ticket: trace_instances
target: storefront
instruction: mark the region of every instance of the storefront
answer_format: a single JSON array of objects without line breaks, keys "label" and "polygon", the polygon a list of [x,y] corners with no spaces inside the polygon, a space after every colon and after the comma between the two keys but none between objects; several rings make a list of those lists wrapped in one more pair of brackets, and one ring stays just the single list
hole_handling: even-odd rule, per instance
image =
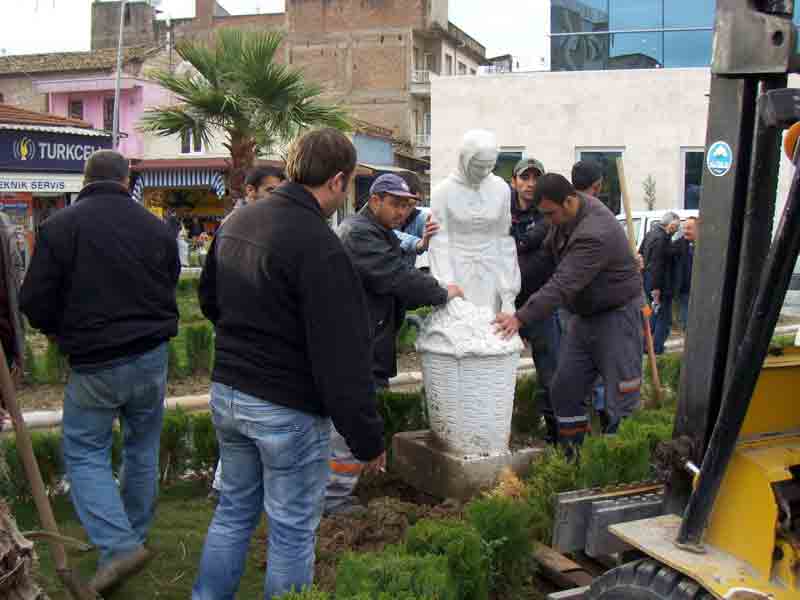
[{"label": "storefront", "polygon": [[0,207],[25,234],[32,248],[38,227],[54,212],[70,204],[81,190],[83,183],[83,171],[86,160],[95,150],[111,148],[111,138],[108,133],[83,127],[30,124],[38,116],[45,122],[53,122],[58,118],[20,110],[22,123],[0,123]]},{"label": "storefront", "polygon": [[162,217],[168,211],[173,213],[181,220],[191,238],[199,232],[213,233],[221,222],[225,215],[225,159],[202,159],[168,160],[144,160],[134,165],[134,178],[132,192],[132,197],[155,215]]}]

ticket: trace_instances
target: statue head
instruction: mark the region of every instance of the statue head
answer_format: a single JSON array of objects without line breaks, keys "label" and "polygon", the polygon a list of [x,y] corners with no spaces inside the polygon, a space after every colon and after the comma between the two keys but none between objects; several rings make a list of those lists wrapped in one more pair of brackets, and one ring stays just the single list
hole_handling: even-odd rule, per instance
[{"label": "statue head", "polygon": [[498,151],[496,139],[493,133],[483,130],[471,130],[466,133],[463,139],[459,160],[459,175],[471,185],[477,186],[490,175],[494,168],[498,157]]}]

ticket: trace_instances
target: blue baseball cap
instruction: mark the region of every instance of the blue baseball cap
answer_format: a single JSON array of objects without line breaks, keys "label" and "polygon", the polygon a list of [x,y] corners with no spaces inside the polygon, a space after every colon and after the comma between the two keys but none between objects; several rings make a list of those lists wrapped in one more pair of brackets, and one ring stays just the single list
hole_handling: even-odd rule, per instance
[{"label": "blue baseball cap", "polygon": [[369,191],[370,195],[377,194],[388,194],[394,196],[406,198],[419,198],[416,194],[412,193],[409,186],[403,178],[395,174],[383,174],[374,181]]}]

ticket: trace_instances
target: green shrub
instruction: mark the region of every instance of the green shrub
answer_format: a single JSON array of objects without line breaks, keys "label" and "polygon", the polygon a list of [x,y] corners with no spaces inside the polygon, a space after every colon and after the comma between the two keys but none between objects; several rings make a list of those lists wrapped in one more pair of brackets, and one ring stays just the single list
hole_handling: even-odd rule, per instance
[{"label": "green shrub", "polygon": [[391,439],[394,434],[399,432],[420,430],[428,428],[427,412],[424,394],[420,392],[408,393],[393,392],[386,390],[382,390],[377,395],[378,410],[384,422],[385,437],[387,449],[391,447]]},{"label": "green shrub", "polygon": [[193,277],[184,277],[180,278],[176,287],[176,293],[179,295],[183,295],[196,296],[198,291],[199,283],[199,278]]},{"label": "green shrub", "polygon": [[182,409],[176,409],[165,414],[161,436],[160,447],[160,459],[161,479],[166,482],[173,480],[183,472],[190,453],[189,443],[190,437],[190,418]]},{"label": "green shrub", "polygon": [[186,345],[187,363],[189,372],[193,374],[200,373],[209,373],[211,369],[211,357],[213,341],[213,331],[210,324],[203,324],[190,326],[186,328]]},{"label": "green shrub", "polygon": [[489,582],[491,590],[504,589],[518,590],[529,574],[532,561],[532,542],[530,536],[530,528],[533,517],[533,511],[527,503],[504,497],[488,497],[475,500],[468,504],[465,511],[467,519],[478,531],[484,544],[484,550],[489,556]]},{"label": "green shrub", "polygon": [[454,600],[458,598],[457,585],[449,570],[447,556],[420,556],[404,554],[398,548],[388,547],[383,552],[374,554],[345,554],[338,565],[336,583],[336,597],[340,599],[354,597],[365,600],[391,599],[416,600]]},{"label": "green shrub", "polygon": [[192,416],[191,423],[193,446],[193,465],[196,470],[201,471],[209,471],[215,468],[219,457],[219,447],[215,429],[212,420],[210,413],[202,413]]},{"label": "green shrub", "polygon": [[531,465],[526,488],[526,499],[532,511],[531,518],[531,532],[534,539],[547,544],[551,543],[553,529],[555,498],[558,493],[574,490],[578,487],[579,472],[578,465],[568,461],[562,452],[555,448],[548,448],[542,457]]},{"label": "green shrub", "polygon": [[181,366],[178,353],[177,340],[174,338],[169,341],[168,348],[168,379],[172,381],[176,381],[183,378],[184,374],[182,366]]},{"label": "green shrub", "polygon": [[483,554],[482,539],[476,529],[468,523],[462,521],[425,519],[419,522],[408,530],[406,536],[406,547],[409,553],[417,555],[439,555],[447,557],[450,571],[457,585],[459,600],[485,600],[488,596],[488,563]]},{"label": "green shrub", "polygon": [[514,406],[512,420],[512,431],[517,434],[538,437],[542,436],[541,420],[539,410],[536,400],[536,394],[539,388],[537,379],[535,374],[521,377],[517,379],[515,391]]},{"label": "green shrub", "polygon": [[[31,442],[36,460],[45,485],[52,490],[59,482],[63,476],[64,468],[63,455],[61,449],[61,433],[48,431],[42,432],[35,431],[31,434]],[[0,449],[3,455],[4,467],[3,471],[0,475],[0,497],[11,499],[30,497],[30,486],[13,436],[9,436],[3,439]]]},{"label": "green shrub", "polygon": [[44,371],[46,376],[46,382],[55,384],[65,382],[68,374],[68,363],[66,358],[61,352],[56,343],[48,339],[47,347],[45,357],[45,367]]},{"label": "green shrub", "polygon": [[662,400],[660,406],[656,401],[656,397],[649,360],[644,360],[642,394],[646,406],[658,408],[675,406],[680,384],[682,361],[683,355],[679,353],[669,353],[657,356],[657,364],[662,390]]},{"label": "green shrub", "polygon": [[24,359],[24,381],[29,384],[39,383],[39,375],[36,358],[30,341],[26,340],[25,344],[23,361]]}]

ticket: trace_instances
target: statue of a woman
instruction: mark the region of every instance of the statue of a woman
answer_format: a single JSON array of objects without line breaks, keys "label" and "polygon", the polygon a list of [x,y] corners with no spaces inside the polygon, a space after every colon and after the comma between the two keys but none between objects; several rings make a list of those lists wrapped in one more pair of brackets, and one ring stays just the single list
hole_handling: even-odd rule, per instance
[{"label": "statue of a woman", "polygon": [[434,220],[440,224],[440,231],[430,242],[429,254],[432,274],[444,285],[455,283],[463,287],[465,300],[479,307],[487,307],[494,313],[501,311],[513,314],[515,300],[521,285],[514,240],[510,235],[510,189],[507,183],[492,173],[496,163],[498,152],[495,136],[491,132],[473,129],[465,134],[460,152],[458,170],[433,189],[431,205]]}]

